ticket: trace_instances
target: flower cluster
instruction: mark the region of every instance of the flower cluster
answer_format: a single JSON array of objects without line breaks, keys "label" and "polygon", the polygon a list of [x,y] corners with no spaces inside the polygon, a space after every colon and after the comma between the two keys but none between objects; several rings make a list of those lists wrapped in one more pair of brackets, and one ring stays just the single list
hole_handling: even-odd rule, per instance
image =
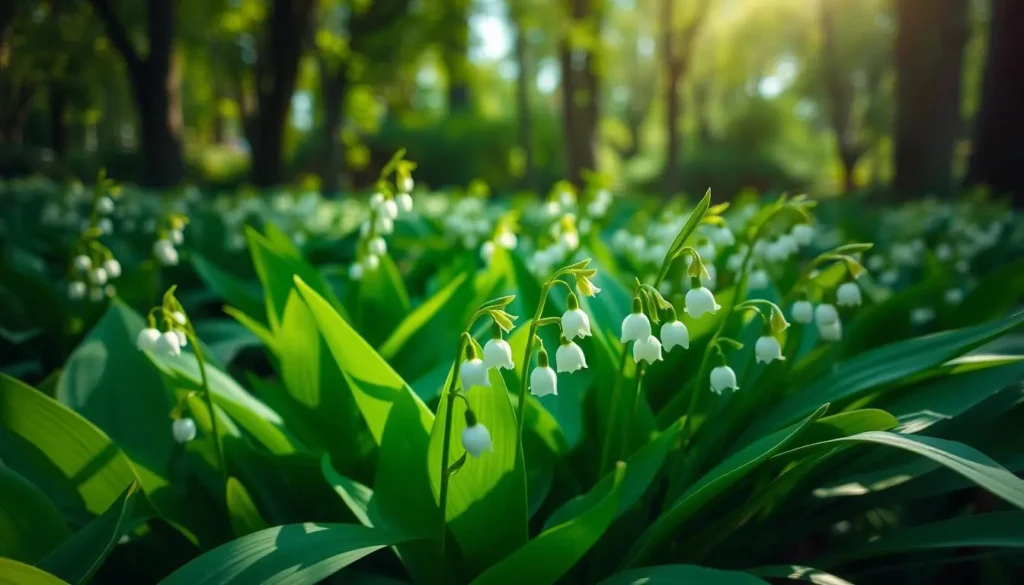
[{"label": "flower cluster", "polygon": [[[360,280],[366,272],[376,271],[380,264],[380,258],[387,254],[387,245],[384,237],[394,232],[394,222],[398,217],[400,212],[410,212],[414,206],[411,194],[414,184],[411,174],[415,167],[415,163],[403,159],[404,150],[400,150],[382,170],[380,178],[376,185],[377,189],[371,196],[369,201],[370,215],[359,227],[359,236],[356,259],[349,267],[349,277],[353,280]],[[393,172],[395,176],[393,185],[389,180]]]},{"label": "flower cluster", "polygon": [[71,259],[68,271],[69,276],[66,294],[71,301],[78,301],[86,298],[93,302],[99,302],[106,298],[116,296],[116,287],[111,281],[119,277],[122,271],[120,263],[114,256],[110,249],[101,243],[100,238],[104,235],[112,232],[109,216],[115,209],[114,199],[121,191],[101,173],[94,192],[88,220],[84,224],[82,232],[75,245],[75,253]]},{"label": "flower cluster", "polygon": [[161,266],[176,266],[179,262],[178,246],[184,244],[184,229],[189,221],[187,215],[176,213],[171,213],[162,218],[156,230],[157,238],[152,247],[153,256]]}]

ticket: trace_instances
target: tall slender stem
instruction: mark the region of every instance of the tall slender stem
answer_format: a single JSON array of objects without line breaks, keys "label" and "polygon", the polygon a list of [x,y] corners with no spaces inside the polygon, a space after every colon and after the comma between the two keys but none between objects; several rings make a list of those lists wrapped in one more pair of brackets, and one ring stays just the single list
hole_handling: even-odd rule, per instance
[{"label": "tall slender stem", "polygon": [[530,326],[528,338],[522,362],[522,372],[520,384],[519,402],[517,412],[517,451],[522,448],[522,442],[524,426],[530,363],[533,351],[534,341],[538,327],[538,322],[541,318],[546,301],[547,295],[553,281],[548,281],[541,287],[539,302]]},{"label": "tall slender stem", "polygon": [[621,455],[623,458],[629,455],[629,448],[632,439],[633,423],[637,415],[641,392],[642,379],[645,372],[645,364],[642,362],[638,362],[634,382],[633,397],[631,416],[626,420],[625,433],[623,438]]},{"label": "tall slender stem", "polygon": [[459,373],[459,367],[470,336],[464,332],[460,337],[456,358],[451,378],[446,389],[447,407],[445,417],[440,476],[441,481],[439,492],[440,530],[440,557],[443,569],[447,532],[446,511],[450,477],[449,464],[453,414],[456,394],[455,389]]},{"label": "tall slender stem", "polygon": [[193,351],[196,358],[200,374],[200,382],[202,387],[204,400],[210,414],[213,439],[219,468],[222,476],[225,481],[227,480],[228,472],[219,433],[219,427],[210,389],[205,365],[205,361],[202,349],[197,338],[190,329],[187,333],[189,340],[193,347]]},{"label": "tall slender stem", "polygon": [[625,376],[625,368],[629,354],[628,347],[628,343],[624,344],[620,359],[618,371],[618,375],[613,382],[612,395],[610,403],[607,427],[602,443],[602,447],[599,467],[598,469],[599,475],[604,472],[608,464],[608,459],[610,455],[614,425],[618,408],[621,390],[621,383]]}]

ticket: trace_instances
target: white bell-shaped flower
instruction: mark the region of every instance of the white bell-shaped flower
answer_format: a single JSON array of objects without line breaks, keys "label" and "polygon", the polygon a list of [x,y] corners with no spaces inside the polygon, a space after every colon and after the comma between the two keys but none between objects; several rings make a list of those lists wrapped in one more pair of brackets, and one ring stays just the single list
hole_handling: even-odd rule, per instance
[{"label": "white bell-shaped flower", "polygon": [[493,448],[490,434],[488,430],[483,424],[476,422],[476,424],[466,426],[463,430],[461,435],[463,447],[469,455],[475,458],[480,457],[483,453],[493,451]]},{"label": "white bell-shaped flower", "polygon": [[839,315],[835,306],[827,303],[822,303],[815,308],[815,321],[818,326],[829,325],[839,321]]},{"label": "white bell-shaped flower", "polygon": [[622,323],[621,330],[621,341],[624,343],[641,339],[645,339],[651,335],[651,324],[649,318],[641,311],[639,299],[634,299],[633,305],[633,312],[625,317]]},{"label": "white bell-shaped flower", "polygon": [[399,209],[404,212],[408,212],[412,211],[413,207],[413,199],[411,195],[407,192],[403,192],[396,195],[396,199]]},{"label": "white bell-shaped flower", "polygon": [[818,323],[817,326],[819,336],[823,341],[834,342],[840,341],[842,337],[842,325],[841,321],[837,320],[826,324]]},{"label": "white bell-shaped flower", "polygon": [[184,326],[187,320],[187,319],[184,313],[180,311],[175,311],[171,313],[171,318],[176,324]]},{"label": "white bell-shaped flower", "polygon": [[102,266],[109,278],[118,278],[122,272],[120,263],[114,258],[110,258],[105,260]]},{"label": "white bell-shaped flower", "polygon": [[561,316],[561,326],[563,335],[569,340],[591,336],[591,328],[588,315],[582,310],[579,307],[577,298],[574,293],[570,293],[568,303],[568,310]]},{"label": "white bell-shaped flower", "polygon": [[82,254],[74,257],[73,262],[73,266],[77,271],[82,272],[88,271],[92,265],[91,259],[86,255]]},{"label": "white bell-shaped flower", "polygon": [[642,338],[634,342],[632,351],[634,360],[638,365],[641,361],[645,361],[649,364],[663,360],[662,353],[662,345],[658,338],[653,335],[648,335],[646,338]]},{"label": "white bell-shaped flower", "polygon": [[484,242],[481,246],[480,251],[480,256],[482,261],[486,264],[490,264],[496,249],[496,245],[493,241],[489,240]]},{"label": "white bell-shaped flower", "polygon": [[570,373],[587,368],[587,364],[585,355],[582,349],[574,342],[564,338],[556,351],[556,370],[560,373]]},{"label": "white bell-shaped flower", "polygon": [[530,390],[532,395],[540,397],[552,394],[557,395],[557,376],[555,371],[549,366],[548,357],[546,351],[541,350],[538,360],[538,366],[530,373]]},{"label": "white bell-shaped flower", "polygon": [[385,240],[380,237],[376,237],[367,242],[367,249],[369,253],[374,254],[380,256],[385,254],[387,250],[387,246]]},{"label": "white bell-shaped flower", "polygon": [[686,293],[684,311],[695,319],[699,318],[708,313],[715,314],[721,307],[716,301],[713,294],[708,288],[701,286],[702,287],[693,288]]},{"label": "white bell-shaped flower", "polygon": [[101,196],[96,202],[96,209],[98,213],[105,215],[110,214],[114,209],[114,203],[111,198],[106,196]]},{"label": "white bell-shaped flower", "polygon": [[403,194],[407,194],[411,193],[413,189],[415,184],[413,178],[410,176],[403,176],[397,180],[396,185],[399,191]]},{"label": "white bell-shaped flower", "polygon": [[380,264],[380,258],[375,254],[370,253],[365,256],[362,260],[362,264],[366,270],[373,271],[379,268]]},{"label": "white bell-shaped flower", "polygon": [[814,307],[812,303],[806,300],[800,300],[793,303],[791,310],[791,314],[794,321],[801,324],[809,324],[814,318]]},{"label": "white bell-shaped flower", "polygon": [[751,290],[763,290],[768,288],[769,284],[769,278],[767,272],[762,269],[758,269],[751,272],[748,279],[748,285]]},{"label": "white bell-shaped flower", "polygon": [[710,374],[710,386],[712,391],[719,395],[725,390],[729,389],[734,391],[739,389],[735,372],[731,367],[724,365],[713,368]]},{"label": "white bell-shaped flower", "polygon": [[168,331],[160,335],[156,341],[154,348],[154,353],[167,356],[178,356],[181,352],[181,347],[180,340],[176,332]]},{"label": "white bell-shaped flower", "polygon": [[380,212],[383,216],[393,220],[398,217],[399,208],[397,202],[393,199],[387,199],[381,205]]},{"label": "white bell-shaped flower", "polygon": [[175,333],[177,336],[179,341],[179,345],[183,348],[187,346],[188,342],[188,338],[185,332],[181,330],[176,330]]},{"label": "white bell-shaped flower", "polygon": [[364,269],[361,263],[355,262],[349,266],[348,274],[350,279],[356,281],[360,281],[364,274]]},{"label": "white bell-shaped flower", "polygon": [[755,358],[757,362],[766,363],[770,363],[773,361],[782,361],[786,359],[782,354],[782,349],[777,339],[774,336],[766,335],[759,338],[755,345]]},{"label": "white bell-shaped flower", "polygon": [[68,283],[67,291],[67,295],[70,300],[75,301],[83,299],[88,291],[85,283],[80,281],[72,281]]},{"label": "white bell-shaped flower", "polygon": [[483,362],[487,368],[506,369],[514,369],[514,364],[512,354],[512,350],[508,342],[503,339],[496,337],[487,341],[483,348]]},{"label": "white bell-shaped flower", "polygon": [[197,428],[194,420],[189,417],[183,417],[174,420],[172,424],[172,435],[175,441],[179,444],[185,444],[195,439],[197,435]]},{"label": "white bell-shaped flower", "polygon": [[661,329],[661,341],[666,352],[671,351],[674,347],[679,346],[685,349],[689,349],[689,332],[685,325],[677,319],[664,324]]},{"label": "white bell-shaped flower", "polygon": [[102,217],[97,222],[97,227],[99,228],[100,232],[107,235],[112,234],[114,230],[113,223],[110,218],[106,217]]},{"label": "white bell-shaped flower", "polygon": [[137,336],[136,343],[138,349],[144,351],[155,351],[157,342],[161,335],[160,331],[154,328],[143,328]]},{"label": "white bell-shaped flower", "polygon": [[385,200],[385,195],[380,192],[374,192],[371,196],[369,200],[369,204],[371,209],[375,210],[379,210],[381,206]]},{"label": "white bell-shaped flower", "polygon": [[488,368],[482,360],[477,357],[475,349],[472,344],[467,347],[467,357],[460,366],[459,371],[460,380],[464,391],[468,392],[473,386],[490,387],[490,381],[488,375]]},{"label": "white bell-shaped flower", "polygon": [[184,240],[183,231],[180,229],[172,229],[169,233],[169,238],[172,243],[176,245],[181,245]]},{"label": "white bell-shaped flower", "polygon": [[963,301],[964,295],[963,291],[958,288],[952,288],[945,291],[944,295],[944,299],[947,304],[954,305],[959,305]]},{"label": "white bell-shaped flower", "polygon": [[853,282],[845,282],[838,287],[836,294],[837,304],[840,306],[859,306],[862,302],[861,290],[857,284]]},{"label": "white bell-shaped flower", "polygon": [[801,246],[807,246],[811,244],[815,235],[815,228],[809,224],[796,224],[792,229],[790,234],[794,241]]},{"label": "white bell-shaped flower", "polygon": [[383,214],[383,213],[377,217],[374,223],[375,228],[377,233],[383,235],[387,235],[392,233],[394,229],[394,224],[392,218]]},{"label": "white bell-shaped flower", "polygon": [[106,284],[108,277],[107,273],[105,269],[101,267],[97,267],[89,271],[89,280],[95,285],[101,285]]},{"label": "white bell-shaped flower", "polygon": [[153,246],[153,253],[162,266],[173,266],[178,264],[179,258],[178,253],[173,244],[168,239],[157,239]]}]

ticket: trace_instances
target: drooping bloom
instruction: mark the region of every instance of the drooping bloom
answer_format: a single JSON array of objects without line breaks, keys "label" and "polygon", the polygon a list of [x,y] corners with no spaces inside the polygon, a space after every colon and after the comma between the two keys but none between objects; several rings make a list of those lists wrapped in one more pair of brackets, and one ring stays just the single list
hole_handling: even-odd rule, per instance
[{"label": "drooping bloom", "polygon": [[840,306],[859,306],[862,302],[861,290],[855,282],[845,282],[839,286],[836,292],[837,304]]},{"label": "drooping bloom", "polygon": [[363,258],[362,262],[366,270],[373,271],[379,268],[380,262],[380,258],[375,254],[368,254]]},{"label": "drooping bloom", "polygon": [[769,285],[769,278],[767,272],[762,269],[757,269],[750,273],[748,281],[749,288],[753,290],[760,290],[767,289]]},{"label": "drooping bloom", "polygon": [[556,351],[556,368],[558,373],[571,373],[588,367],[585,355],[582,349],[573,341],[563,338],[561,343]]},{"label": "drooping bloom", "polygon": [[658,338],[649,334],[646,338],[642,338],[634,342],[633,349],[633,356],[634,360],[638,365],[641,361],[645,361],[649,364],[663,360],[662,353],[662,345]]},{"label": "drooping bloom", "polygon": [[563,335],[569,340],[573,340],[577,337],[583,338],[591,335],[591,328],[589,318],[585,312],[579,308],[578,301],[575,294],[570,293],[568,304],[568,309],[563,314],[561,318],[561,326]]},{"label": "drooping bloom", "polygon": [[476,459],[484,453],[493,451],[492,441],[488,430],[482,423],[476,422],[471,426],[468,425],[463,429],[461,437],[463,446],[468,454]]},{"label": "drooping bloom", "polygon": [[767,335],[759,338],[755,345],[755,358],[757,362],[766,363],[770,363],[777,360],[781,361],[785,360],[779,342],[774,336]]},{"label": "drooping bloom", "polygon": [[674,347],[679,346],[685,349],[689,349],[689,333],[684,323],[676,320],[663,324],[661,331],[661,341],[666,352],[670,352]]},{"label": "drooping bloom", "polygon": [[90,269],[92,264],[91,259],[86,255],[82,254],[74,257],[73,262],[73,266],[76,270],[80,272],[84,272]]},{"label": "drooping bloom", "polygon": [[102,266],[105,271],[110,278],[118,278],[121,274],[121,266],[117,260],[113,258],[108,258],[110,259],[105,260]]},{"label": "drooping bloom", "polygon": [[806,324],[811,322],[814,318],[814,306],[808,300],[798,300],[792,305],[791,312],[794,321],[801,324]]},{"label": "drooping bloom", "polygon": [[470,345],[467,351],[467,359],[462,362],[459,369],[460,380],[464,391],[468,392],[473,386],[490,387],[490,381],[488,375],[488,369],[484,362],[476,356],[476,352]]},{"label": "drooping bloom", "polygon": [[815,230],[813,226],[809,224],[798,224],[792,227],[791,234],[790,234],[794,241],[801,246],[808,246],[813,240],[815,234]]},{"label": "drooping bloom", "polygon": [[171,241],[164,239],[157,239],[153,246],[153,251],[154,255],[161,264],[165,266],[176,266],[179,260],[178,253]]},{"label": "drooping bloom", "polygon": [[154,328],[143,328],[137,336],[136,343],[138,349],[145,351],[155,351],[157,342],[161,336],[161,332]]},{"label": "drooping bloom", "polygon": [[174,420],[172,424],[172,435],[175,441],[179,444],[185,444],[195,439],[197,435],[197,428],[193,419],[188,417],[183,417]]},{"label": "drooping bloom", "polygon": [[713,368],[710,374],[710,382],[711,390],[720,395],[725,389],[737,390],[739,389],[735,372],[731,367],[724,365]]},{"label": "drooping bloom", "polygon": [[105,284],[107,281],[108,277],[107,273],[105,269],[101,267],[97,267],[89,271],[89,280],[95,285],[99,286]]},{"label": "drooping bloom", "polygon": [[361,280],[364,274],[364,269],[361,263],[355,262],[349,266],[348,274],[350,279],[356,281]]},{"label": "drooping bloom", "polygon": [[841,321],[837,320],[827,324],[818,323],[817,325],[819,336],[822,340],[832,342],[840,341],[842,337],[842,325]]},{"label": "drooping bloom", "polygon": [[708,288],[702,286],[697,288],[693,288],[686,293],[684,311],[695,319],[699,318],[708,313],[715,314],[721,307],[716,301],[713,294]]},{"label": "drooping bloom", "polygon": [[530,379],[530,390],[532,395],[540,397],[552,394],[557,395],[557,376],[554,370],[549,366],[548,357],[546,351],[542,349],[539,355],[538,362],[538,366],[531,372]]},{"label": "drooping bloom", "polygon": [[499,337],[488,340],[484,346],[483,351],[483,362],[487,368],[506,369],[513,369],[514,366],[511,348],[507,341]]},{"label": "drooping bloom", "polygon": [[403,192],[396,195],[396,199],[399,209],[404,212],[410,212],[413,208],[413,199],[411,195],[407,192]]},{"label": "drooping bloom", "polygon": [[181,346],[179,337],[174,331],[167,331],[160,335],[155,344],[154,353],[167,356],[178,356],[181,352]]},{"label": "drooping bloom", "polygon": [[822,303],[815,308],[815,319],[816,323],[819,327],[832,324],[839,321],[839,315],[835,306],[827,303]]},{"label": "drooping bloom", "polygon": [[623,319],[621,330],[621,341],[624,343],[641,339],[645,339],[651,335],[651,326],[649,318],[639,309],[639,299],[634,299],[634,311]]},{"label": "drooping bloom", "polygon": [[114,209],[114,202],[110,197],[104,196],[96,201],[96,209],[98,213],[105,215],[111,213]]},{"label": "drooping bloom", "polygon": [[367,246],[367,250],[372,254],[380,256],[385,254],[387,250],[387,246],[385,240],[380,237],[375,237],[368,242]]},{"label": "drooping bloom", "polygon": [[67,295],[70,300],[75,301],[83,299],[85,297],[87,290],[86,283],[79,281],[72,281],[68,283],[67,291]]}]

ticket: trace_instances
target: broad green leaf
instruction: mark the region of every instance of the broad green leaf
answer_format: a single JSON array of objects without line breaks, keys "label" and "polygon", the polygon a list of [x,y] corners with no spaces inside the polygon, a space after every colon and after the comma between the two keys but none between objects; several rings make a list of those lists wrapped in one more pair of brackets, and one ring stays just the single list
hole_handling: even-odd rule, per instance
[{"label": "broad green leaf", "polygon": [[787,445],[787,451],[791,451],[803,446],[838,438],[845,437],[868,431],[885,431],[895,428],[900,422],[888,412],[877,409],[859,409],[820,418],[808,426],[800,436]]},{"label": "broad green leaf", "polygon": [[[427,454],[433,415],[400,377],[319,294],[296,276],[295,283],[313,315],[341,371],[380,452],[374,487],[375,499],[379,513],[388,526],[394,526],[399,533],[419,537],[434,537],[440,525],[439,511],[433,496],[427,465]],[[431,542],[412,542],[399,547],[403,558],[413,574],[426,581],[430,572],[439,569],[435,554],[431,554]]]},{"label": "broad green leaf", "polygon": [[[517,422],[502,378],[498,370],[490,369],[489,374],[491,388],[475,387],[465,394],[478,421],[490,431],[493,450],[478,458],[467,457],[464,465],[450,478],[446,512],[446,520],[466,560],[470,572],[475,574],[503,558],[527,542],[527,504],[525,467],[517,442]],[[442,395],[431,433],[428,456],[428,469],[436,502],[439,495],[445,421],[449,415],[447,399]],[[451,422],[451,443],[449,465],[465,453],[460,438],[465,425],[465,402],[456,399]],[[502,526],[501,530],[493,530],[493,526]]]},{"label": "broad green leaf", "polygon": [[989,547],[1024,548],[1024,512],[992,512],[958,517],[929,524],[917,526],[882,535],[878,538],[849,550],[844,550],[818,559],[814,563],[826,567],[832,567],[867,558],[917,551],[925,551],[969,547]]},{"label": "broad green leaf", "polygon": [[[151,469],[162,472],[168,468],[175,446],[171,435],[169,414],[174,404],[146,355],[136,348],[136,336],[146,325],[142,317],[119,301],[115,301],[68,359],[58,383],[55,398],[93,423],[122,448],[133,461]],[[126,481],[117,488],[118,493],[127,485]]]},{"label": "broad green leaf", "polygon": [[346,295],[347,306],[355,317],[359,332],[373,346],[380,346],[409,313],[411,304],[400,273],[389,255],[385,255],[380,258],[380,266],[375,270],[366,272],[362,278],[351,288],[354,299]]},{"label": "broad green leaf", "polygon": [[861,396],[868,391],[890,385],[948,361],[1021,325],[1024,321],[1024,311],[1007,318],[963,329],[947,331],[896,343],[863,353],[842,363],[829,374],[803,388],[788,395],[754,425],[751,433],[776,428],[810,412],[824,403],[840,402]]},{"label": "broad green leaf", "polygon": [[229,519],[236,537],[244,536],[269,527],[262,517],[245,486],[236,477],[229,477],[226,486],[226,500]]},{"label": "broad green leaf", "polygon": [[280,585],[313,585],[380,548],[401,542],[401,538],[376,529],[356,525],[304,523],[273,527],[245,536],[222,545],[194,559],[160,582],[164,585],[215,585],[261,583],[274,583]]},{"label": "broad green leaf", "polygon": [[502,585],[512,583],[520,583],[534,585],[548,585],[554,583],[580,560],[610,526],[617,512],[621,486],[625,475],[625,464],[621,464],[615,472],[611,490],[590,509],[569,521],[547,529],[500,562],[492,566],[472,582],[473,585]]},{"label": "broad green leaf", "polygon": [[661,565],[634,569],[619,573],[600,581],[599,585],[752,585],[769,585],[766,581],[746,573],[720,570],[691,565]]},{"label": "broad green leaf", "polygon": [[870,431],[846,437],[841,437],[801,446],[793,450],[780,453],[779,456],[786,457],[796,454],[802,454],[808,450],[831,449],[849,443],[869,443],[898,448],[927,458],[965,477],[980,487],[1018,507],[1024,509],[1024,481],[1008,471],[993,460],[969,446],[957,442],[929,437],[905,435],[878,431]]},{"label": "broad green leaf", "polygon": [[134,522],[133,513],[139,485],[133,481],[121,495],[106,511],[73,535],[65,542],[50,553],[38,563],[39,567],[73,584],[81,584],[88,583],[93,575],[113,549],[121,537],[132,529]]},{"label": "broad green leaf", "polygon": [[[657,477],[665,458],[672,446],[682,427],[682,422],[678,421],[649,443],[632,454],[626,461],[626,472],[621,485],[619,502],[616,518],[620,517],[638,501]],[[612,488],[615,475],[614,472],[604,476],[591,490],[584,495],[571,499],[554,511],[545,523],[545,528],[563,523],[589,509]]]},{"label": "broad green leaf", "polygon": [[226,314],[230,316],[252,333],[270,349],[274,350],[274,335],[268,328],[258,321],[235,307],[225,306],[223,309]]},{"label": "broad green leaf", "polygon": [[370,527],[379,527],[391,532],[391,526],[377,526],[381,519],[371,508],[374,493],[372,489],[337,473],[333,467],[329,456],[325,454],[321,459],[321,469],[325,479],[343,500],[349,509],[362,525]]},{"label": "broad green leaf", "polygon": [[823,405],[802,421],[757,440],[727,458],[700,479],[670,505],[641,536],[626,558],[624,565],[629,566],[643,562],[653,551],[654,547],[671,534],[699,508],[737,482],[798,437],[805,429],[824,414],[828,405]]},{"label": "broad green leaf", "polygon": [[52,497],[55,504],[62,509],[81,506],[94,515],[100,515],[119,497],[126,486],[139,480],[128,459],[104,433],[87,420],[34,389],[14,379],[0,375],[0,425],[39,449],[31,470],[19,469],[21,473],[46,471],[45,482],[32,481]]},{"label": "broad green leaf", "polygon": [[271,331],[276,331],[281,322],[288,297],[293,287],[293,278],[298,277],[302,279],[337,311],[344,315],[341,304],[318,271],[299,256],[295,248],[283,249],[251,228],[247,228],[246,233],[255,268],[263,285],[266,311]]},{"label": "broad green leaf", "polygon": [[34,564],[40,559],[68,538],[71,534],[69,528],[57,509],[44,493],[28,480],[9,467],[0,462],[0,534],[0,556]]},{"label": "broad green leaf", "polygon": [[767,566],[749,570],[749,572],[755,575],[779,579],[785,579],[793,581],[802,581],[812,583],[815,585],[855,585],[838,577],[815,568],[795,565],[779,565],[777,566]]},{"label": "broad green leaf", "polygon": [[265,321],[265,313],[260,287],[255,283],[249,283],[213,263],[200,255],[193,253],[189,256],[193,267],[206,286],[210,289],[226,303],[236,307],[246,315],[259,322]]},{"label": "broad green leaf", "polygon": [[33,566],[8,558],[0,558],[0,585],[68,585],[67,582],[59,578]]}]

